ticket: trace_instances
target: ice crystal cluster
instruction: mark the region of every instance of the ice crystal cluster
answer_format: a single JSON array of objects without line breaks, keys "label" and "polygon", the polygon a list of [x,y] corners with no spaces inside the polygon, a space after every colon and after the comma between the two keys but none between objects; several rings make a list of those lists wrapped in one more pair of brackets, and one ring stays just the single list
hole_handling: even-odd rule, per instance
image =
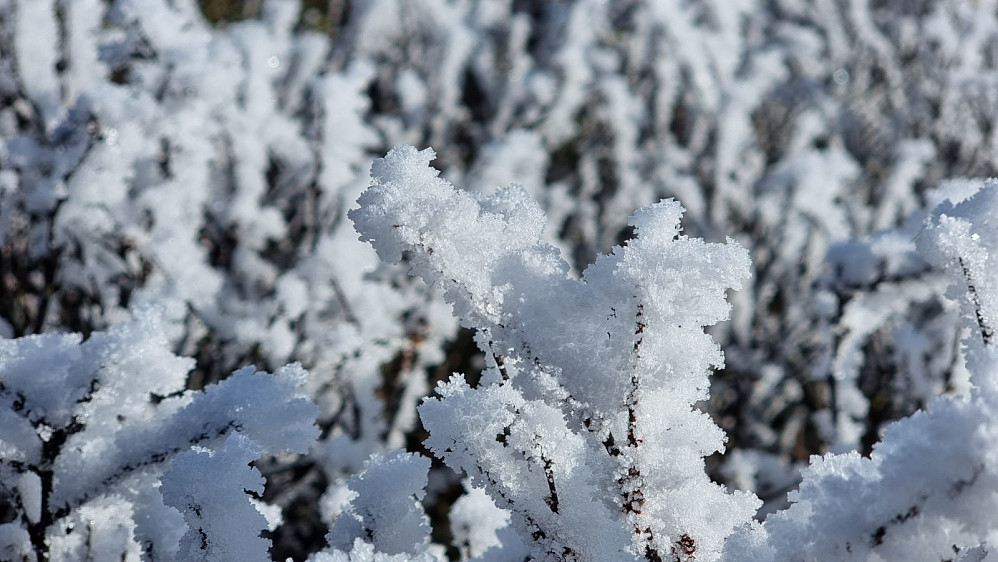
[{"label": "ice crystal cluster", "polygon": [[702,328],[728,316],[725,289],[738,286],[748,273],[748,254],[736,245],[707,244],[680,234],[681,205],[670,200],[642,209],[631,218],[636,238],[590,265],[578,280],[568,277],[569,267],[556,248],[539,240],[544,226],[543,212],[520,187],[510,186],[482,199],[456,190],[427,165],[435,153],[402,146],[373,165],[374,185],[359,198],[360,209],[351,214],[363,238],[371,240],[383,260],[396,261],[407,255],[412,272],[442,287],[464,325],[476,329],[490,363],[474,389],[460,373],[438,387],[439,398],[422,403],[418,411],[429,434],[427,448],[488,492],[498,506],[511,511],[520,536],[532,538],[531,553],[538,557],[616,560],[717,555],[728,532],[754,514],[758,501],[746,494],[730,495],[707,478],[702,457],[723,449],[723,433],[692,404],[707,397],[709,367],[722,365],[720,350]]},{"label": "ice crystal cluster", "polygon": [[726,491],[705,477],[703,457],[724,449],[724,433],[694,405],[707,397],[709,368],[723,366],[721,352],[703,328],[728,317],[725,289],[739,287],[748,270],[747,253],[735,243],[711,244],[681,234],[682,207],[672,199],[641,209],[630,218],[635,238],[599,258],[575,280],[556,249],[539,240],[544,218],[539,208],[515,184],[484,197],[458,191],[428,166],[435,153],[400,146],[372,166],[373,183],[350,216],[385,261],[407,261],[413,274],[441,287],[465,326],[476,329],[488,364],[474,388],[459,373],[437,387],[438,398],[426,400],[418,410],[429,435],[426,448],[487,492],[497,506],[510,511],[519,538],[533,559],[652,560],[922,559],[983,559],[998,527],[998,494],[994,455],[997,355],[992,326],[998,313],[994,256],[998,246],[998,181],[979,182],[970,196],[952,188],[925,223],[918,249],[956,282],[951,295],[962,300],[968,327],[965,343],[971,387],[967,396],[938,398],[928,409],[891,425],[867,459],[855,452],[812,457],[790,507],[758,523],[751,520],[761,502],[752,494]]},{"label": "ice crystal cluster", "polygon": [[984,560],[998,549],[996,428],[998,283],[998,177],[998,1],[650,0],[231,0],[245,18],[208,22],[211,3],[188,0],[0,0],[0,560],[770,560]]},{"label": "ice crystal cluster", "polygon": [[248,367],[200,392],[183,391],[193,361],[172,355],[158,313],[142,310],[132,322],[120,324],[83,342],[78,334],[47,334],[0,340],[0,390],[2,394],[2,491],[14,518],[0,526],[0,553],[5,560],[31,559],[40,554],[58,560],[80,560],[106,557],[174,559],[266,559],[266,545],[258,533],[269,526],[266,515],[279,519],[279,515],[258,507],[249,492],[259,495],[264,484],[259,472],[248,464],[263,454],[306,452],[316,437],[316,407],[301,394],[307,375],[299,365],[289,365],[271,376]]}]

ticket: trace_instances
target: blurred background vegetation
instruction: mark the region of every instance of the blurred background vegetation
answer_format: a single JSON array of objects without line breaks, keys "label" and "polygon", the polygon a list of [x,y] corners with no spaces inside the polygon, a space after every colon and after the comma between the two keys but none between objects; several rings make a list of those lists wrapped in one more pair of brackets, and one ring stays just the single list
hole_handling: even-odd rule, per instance
[{"label": "blurred background vegetation", "polygon": [[[300,27],[324,32],[335,36],[340,24],[343,20],[349,5],[348,0],[301,0],[301,6]],[[262,0],[198,0],[203,15],[214,25],[221,26],[227,23],[257,17],[261,8]]]}]

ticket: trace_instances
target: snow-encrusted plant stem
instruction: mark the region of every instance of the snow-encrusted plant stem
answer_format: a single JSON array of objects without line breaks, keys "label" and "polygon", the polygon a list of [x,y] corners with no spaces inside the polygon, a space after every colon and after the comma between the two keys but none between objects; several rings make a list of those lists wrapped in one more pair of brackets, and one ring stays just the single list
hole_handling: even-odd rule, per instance
[{"label": "snow-encrusted plant stem", "polygon": [[437,456],[487,490],[496,504],[513,512],[516,527],[536,558],[591,560],[702,560],[716,557],[732,527],[751,519],[759,501],[750,494],[730,494],[705,475],[703,457],[723,449],[724,433],[693,404],[707,397],[709,369],[722,365],[722,353],[703,328],[727,317],[726,289],[737,288],[748,273],[748,256],[738,244],[710,244],[683,236],[679,224],[683,208],[671,199],[638,211],[630,218],[636,237],[597,261],[575,280],[556,248],[539,241],[545,218],[539,207],[517,186],[504,187],[486,198],[457,190],[428,165],[435,153],[406,146],[395,149],[372,166],[373,185],[359,198],[360,208],[350,214],[360,232],[386,262],[408,261],[412,273],[442,288],[464,326],[476,329],[489,364],[476,387],[470,387],[459,373],[438,388],[441,398],[425,401],[419,412],[430,435],[425,445]]}]

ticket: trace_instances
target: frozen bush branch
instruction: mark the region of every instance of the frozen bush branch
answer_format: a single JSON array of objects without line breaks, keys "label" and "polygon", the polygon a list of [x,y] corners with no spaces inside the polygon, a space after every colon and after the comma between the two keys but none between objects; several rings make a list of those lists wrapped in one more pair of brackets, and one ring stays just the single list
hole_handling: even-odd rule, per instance
[{"label": "frozen bush branch", "polygon": [[[260,474],[247,464],[263,455],[307,452],[317,436],[315,406],[300,394],[307,374],[297,365],[288,366],[271,375],[247,369],[201,391],[183,391],[191,360],[174,356],[169,349],[158,312],[138,311],[135,320],[82,340],[79,335],[48,334],[0,341],[0,399],[4,405],[0,457],[4,505],[17,514],[7,524],[0,550],[9,559],[25,557],[41,559],[128,558],[141,554],[162,559],[265,558],[269,543],[257,535],[268,525],[245,491],[262,493]],[[210,476],[231,473],[233,479]],[[95,510],[101,514],[95,525]]]},{"label": "frozen bush branch", "polygon": [[434,152],[400,146],[372,166],[373,186],[359,198],[360,208],[350,214],[363,238],[372,242],[382,259],[399,262],[405,255],[413,273],[441,286],[464,324],[479,330],[479,342],[492,361],[478,386],[472,389],[459,374],[437,389],[442,398],[426,401],[420,409],[429,449],[486,489],[498,505],[513,512],[523,539],[532,541],[534,556],[556,559],[708,559],[718,555],[725,536],[759,507],[752,495],[730,494],[706,478],[702,457],[723,449],[723,433],[693,404],[707,397],[709,368],[722,365],[722,353],[702,328],[727,317],[726,288],[737,288],[748,271],[747,253],[735,244],[720,245],[687,238],[680,233],[681,206],[671,200],[638,211],[631,219],[636,237],[592,265],[575,281],[556,249],[540,241],[544,214],[518,186],[509,186],[486,198],[458,191],[428,166]]},{"label": "frozen bush branch", "polygon": [[[690,501],[665,514],[653,490],[694,490],[741,505],[704,481],[702,455],[726,447],[707,464],[712,479],[765,500],[759,520],[780,511],[806,471],[797,504],[771,526],[762,536],[735,525],[735,539],[769,556],[773,540],[810,538],[847,557],[887,557],[909,529],[938,523],[939,490],[952,489],[957,503],[987,492],[991,461],[958,446],[988,443],[937,428],[950,410],[991,427],[975,410],[989,371],[974,348],[994,346],[993,269],[982,250],[990,204],[977,179],[998,174],[996,8],[994,0],[690,2],[571,0],[559,2],[412,0],[338,2],[335,34],[315,34],[309,1],[247,0],[249,20],[208,26],[193,0],[0,0],[0,347],[36,357],[46,368],[26,371],[2,354],[0,394],[0,543],[11,546],[0,558],[119,558],[224,557],[231,547],[249,559],[265,556],[259,528],[271,530],[274,558],[315,556],[359,560],[442,559],[521,560],[538,549],[559,557],[613,556],[710,556],[714,533],[687,532],[712,522],[681,520]],[[400,256],[445,290],[468,329],[448,344],[457,324],[445,302],[359,241],[346,212],[367,185],[370,160],[403,143],[436,147],[442,176],[476,196],[434,189],[407,219],[423,237],[400,244]],[[276,397],[314,400],[320,438],[306,455],[273,455],[254,419],[296,419],[303,411],[252,401],[266,390]],[[918,426],[945,442],[915,451],[966,453],[983,471],[932,463],[939,476],[905,480],[888,450]],[[467,477],[395,450],[424,451],[416,404],[451,371],[463,372],[422,408],[435,448]],[[955,558],[980,559],[990,550],[969,527],[925,547]],[[144,354],[112,377],[88,358],[102,340]],[[737,271],[712,271],[701,258],[731,264],[742,251],[690,239],[722,240],[734,236],[752,259]],[[869,475],[923,486],[918,495],[886,500]],[[863,489],[882,501],[867,514],[847,489],[837,501],[823,486]],[[411,522],[393,542],[376,505],[391,495],[385,511]],[[156,337],[137,319],[150,303],[163,312]],[[582,532],[578,508],[609,524],[603,534]],[[673,197],[683,202],[683,236],[668,240],[680,213],[675,203],[633,211]],[[236,394],[255,404],[239,413],[223,406]],[[300,384],[292,366],[297,360],[311,375]],[[808,530],[814,521],[835,523],[825,534]],[[211,473],[243,483],[220,489]],[[425,188],[429,168],[410,170]],[[701,303],[680,296],[716,291]]]},{"label": "frozen bush branch", "polygon": [[701,329],[725,317],[724,289],[737,286],[747,269],[746,254],[735,245],[706,244],[679,234],[679,205],[669,201],[637,211],[631,220],[636,238],[599,259],[574,281],[554,249],[539,241],[544,216],[515,185],[484,197],[457,191],[428,165],[434,153],[400,146],[372,166],[372,185],[351,214],[363,239],[370,241],[384,260],[407,260],[413,273],[442,286],[463,323],[479,330],[479,342],[491,361],[477,386],[471,388],[460,373],[438,387],[439,398],[427,400],[420,408],[430,450],[486,490],[496,505],[512,513],[514,526],[535,557],[560,560],[665,559],[769,560],[825,557],[892,560],[986,552],[993,531],[992,450],[996,362],[990,327],[995,317],[994,256],[998,234],[990,220],[998,211],[998,184],[988,181],[969,199],[939,206],[926,226],[918,249],[930,260],[953,271],[978,335],[967,342],[972,389],[968,397],[936,399],[928,410],[892,425],[867,459],[854,452],[812,459],[799,490],[790,493],[791,508],[749,524],[759,502],[751,495],[728,494],[705,477],[702,456],[723,449],[723,434],[691,405],[706,396],[708,368],[722,363],[718,348]]},{"label": "frozen bush branch", "polygon": [[980,560],[993,549],[998,476],[996,472],[994,438],[998,428],[998,376],[998,350],[991,340],[990,327],[998,302],[994,257],[998,248],[998,230],[993,220],[998,212],[998,183],[992,180],[976,183],[977,192],[964,200],[956,193],[933,211],[918,242],[924,256],[950,272],[954,285],[950,295],[960,299],[973,328],[965,343],[971,386],[969,396],[938,398],[925,410],[891,425],[868,459],[854,453],[813,458],[798,491],[791,494],[792,507],[769,517],[764,523],[743,528],[728,541],[725,558],[735,560],[785,559],[789,557],[888,560],[926,558]]}]

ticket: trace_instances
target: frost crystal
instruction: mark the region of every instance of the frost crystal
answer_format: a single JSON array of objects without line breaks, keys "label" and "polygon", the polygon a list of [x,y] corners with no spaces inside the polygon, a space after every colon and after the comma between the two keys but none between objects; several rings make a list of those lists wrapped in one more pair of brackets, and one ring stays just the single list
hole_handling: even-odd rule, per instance
[{"label": "frost crystal", "polygon": [[367,463],[365,472],[348,483],[349,488],[356,495],[350,503],[349,512],[341,516],[327,538],[331,546],[349,551],[356,539],[366,539],[380,552],[388,554],[421,553],[426,550],[430,530],[427,518],[419,501],[425,496],[426,473],[430,466],[429,459],[417,455],[397,452],[386,457],[376,457]]},{"label": "frost crystal", "polygon": [[170,353],[158,311],[140,310],[133,321],[90,336],[85,342],[78,334],[32,336],[0,342],[0,420],[0,493],[15,500],[13,518],[0,533],[0,550],[6,558],[26,552],[47,553],[55,559],[133,559],[141,553],[164,558],[266,560],[269,541],[257,536],[268,524],[246,492],[262,494],[262,477],[247,464],[265,454],[307,451],[316,438],[315,407],[300,394],[307,374],[295,364],[270,375],[247,369],[201,391],[183,391],[192,361]]},{"label": "frost crystal", "polygon": [[998,214],[998,181],[978,183],[979,192],[963,200],[942,202],[927,220],[918,248],[932,261],[950,272],[955,285],[952,294],[961,298],[970,330],[965,342],[972,387],[968,397],[938,397],[926,410],[890,425],[868,459],[854,453],[813,457],[798,491],[791,494],[792,506],[786,510],[769,516],[764,523],[744,527],[728,540],[725,553],[728,560],[837,559],[885,560],[950,559],[956,554],[979,561],[992,548],[998,507],[998,476],[995,441],[998,431],[998,345],[991,331],[998,298],[997,264],[998,234],[994,219]]},{"label": "frost crystal", "polygon": [[724,434],[693,404],[707,397],[709,368],[723,365],[719,348],[702,329],[728,316],[725,290],[738,287],[748,273],[748,255],[738,244],[710,244],[681,235],[679,223],[683,209],[677,202],[665,201],[638,211],[631,219],[636,238],[600,258],[576,281],[567,276],[568,267],[556,249],[540,241],[544,220],[542,212],[518,186],[508,186],[485,198],[456,190],[428,166],[434,152],[399,146],[372,166],[372,186],[359,198],[360,208],[350,214],[363,238],[371,242],[382,258],[393,262],[405,257],[413,273],[443,287],[462,323],[477,329],[490,365],[475,388],[458,375],[438,388],[441,398],[426,401],[419,411],[430,436],[425,445],[451,466],[467,474],[474,485],[485,488],[497,505],[512,512],[516,527],[537,557],[601,560],[675,556],[680,559],[710,559],[718,556],[725,537],[735,525],[750,518],[759,504],[750,494],[730,494],[707,478],[702,457],[723,449]]},{"label": "frost crystal", "polygon": [[[997,552],[990,487],[995,299],[994,182],[978,179],[998,171],[998,2],[994,0],[691,1],[331,0],[0,0],[0,560],[158,560],[239,555],[281,558],[320,558],[358,561],[478,557],[480,562],[532,559],[712,559],[724,535],[730,557],[980,560]],[[398,144],[434,145],[438,157],[405,149],[381,163],[358,216],[378,250],[359,240],[347,212],[367,185],[371,161]],[[438,393],[422,409],[436,453],[465,474],[398,452],[423,438],[416,407],[442,378]],[[746,496],[726,496],[705,480],[702,456],[723,447],[728,453],[709,456],[709,473],[720,485],[755,493],[764,503],[752,528]],[[239,21],[216,21],[210,11],[223,3]],[[748,250],[716,245],[728,234]],[[434,286],[404,276],[408,266]]]}]

